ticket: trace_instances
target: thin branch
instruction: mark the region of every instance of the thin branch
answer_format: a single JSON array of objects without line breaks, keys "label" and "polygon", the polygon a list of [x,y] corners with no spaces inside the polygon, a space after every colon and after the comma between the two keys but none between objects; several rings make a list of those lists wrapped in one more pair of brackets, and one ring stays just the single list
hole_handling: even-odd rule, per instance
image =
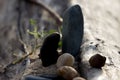
[{"label": "thin branch", "polygon": [[18,17],[17,24],[19,37],[22,41],[23,40],[22,36],[21,27],[21,13],[22,15],[21,8],[21,0],[19,0],[18,3]]},{"label": "thin branch", "polygon": [[50,13],[51,17],[52,15],[56,21],[56,22],[60,27],[62,25],[62,21],[63,21],[61,17],[55,12],[51,9],[42,3],[41,3],[36,0],[24,0],[30,3],[41,7]]},{"label": "thin branch", "polygon": [[25,52],[26,54],[22,56],[22,57],[18,59],[13,61],[2,69],[4,69],[4,74],[7,70],[7,68],[8,68],[17,64],[18,64],[24,60],[29,56],[33,54],[36,50],[37,49],[42,45],[37,45],[33,48],[31,52],[28,52],[26,46],[26,44],[20,39],[19,38],[20,43],[24,46],[25,50]]},{"label": "thin branch", "polygon": [[[24,0],[32,4],[34,4],[43,8],[50,13],[51,17],[52,15],[56,21],[56,22],[60,27],[62,24],[62,19],[57,13],[53,11],[48,7],[41,3],[36,0]],[[34,49],[30,52],[28,53],[30,54],[25,54],[24,56],[19,59],[16,60],[12,62],[6,66],[5,65],[4,69],[6,73],[6,69],[19,63],[26,59],[29,55],[32,55],[35,51],[37,49],[42,45],[36,45]],[[18,24],[18,29],[20,38],[19,41],[20,41],[23,46],[24,44],[25,51],[26,49],[26,45],[22,40],[22,35],[20,29],[20,25],[21,15],[21,11],[19,10]],[[19,9],[21,4],[21,2],[19,5]],[[27,53],[27,51],[24,52]]]}]

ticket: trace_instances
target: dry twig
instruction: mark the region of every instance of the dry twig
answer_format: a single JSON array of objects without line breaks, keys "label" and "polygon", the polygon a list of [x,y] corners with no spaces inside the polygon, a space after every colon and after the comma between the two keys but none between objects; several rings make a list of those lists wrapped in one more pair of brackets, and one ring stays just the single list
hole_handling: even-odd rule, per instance
[{"label": "dry twig", "polygon": [[32,4],[39,6],[49,12],[51,16],[53,16],[56,21],[56,22],[60,27],[62,25],[62,21],[63,21],[61,17],[55,12],[51,9],[42,3],[41,3],[36,0],[24,0]]}]

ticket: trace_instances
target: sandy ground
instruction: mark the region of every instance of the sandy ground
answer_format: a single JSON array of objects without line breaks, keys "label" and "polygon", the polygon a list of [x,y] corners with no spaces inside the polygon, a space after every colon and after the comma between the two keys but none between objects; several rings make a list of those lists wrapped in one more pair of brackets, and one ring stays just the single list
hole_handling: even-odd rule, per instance
[{"label": "sandy ground", "polygon": [[80,4],[83,10],[83,12],[85,20],[85,31],[86,29],[90,30],[91,34],[95,37],[97,38],[101,38],[107,41],[108,42],[112,43],[116,43],[116,44],[120,45],[120,39],[119,41],[120,37],[119,33],[120,29],[120,14],[119,16],[120,12],[120,0],[108,0],[110,1],[102,0],[98,1],[94,0],[72,0],[73,2],[73,4]]},{"label": "sandy ground", "polygon": [[[119,49],[120,44],[120,40],[119,42],[120,36],[119,32],[120,30],[120,14],[119,16],[120,10],[120,0],[108,0],[110,1],[102,0],[98,1],[94,0],[73,0],[73,4],[80,4],[83,10],[84,20],[85,18],[84,23],[85,31],[83,44],[82,49],[82,59],[83,65],[82,70],[83,68],[84,76],[89,80],[119,80],[120,72],[120,56],[119,54],[120,48]],[[107,59],[106,63],[102,70],[94,69],[95,68],[90,68],[88,61],[91,56],[98,53],[105,56]],[[98,44],[97,50],[95,49],[95,45]],[[94,42],[93,43],[91,46],[90,42]],[[100,41],[98,40],[95,39],[100,39]],[[103,41],[103,43],[100,42]]]}]

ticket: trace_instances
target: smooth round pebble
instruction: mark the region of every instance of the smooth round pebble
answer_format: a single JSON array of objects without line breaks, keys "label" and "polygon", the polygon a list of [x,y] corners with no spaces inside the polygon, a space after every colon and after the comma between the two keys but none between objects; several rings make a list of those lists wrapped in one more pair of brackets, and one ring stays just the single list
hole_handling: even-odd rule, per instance
[{"label": "smooth round pebble", "polygon": [[76,77],[72,79],[75,80],[87,80],[81,77]]},{"label": "smooth round pebble", "polygon": [[65,53],[60,56],[59,57],[57,61],[57,64],[56,64],[58,68],[62,66],[73,66],[73,65],[75,61],[74,57],[70,54],[69,53]]},{"label": "smooth round pebble", "polygon": [[91,66],[95,68],[100,68],[104,66],[105,65],[106,57],[103,56],[99,54],[95,54],[97,55],[93,55],[89,60],[90,66]]},{"label": "smooth round pebble", "polygon": [[67,80],[72,80],[74,78],[79,76],[78,72],[72,67],[68,66],[64,66],[60,67],[57,71],[58,75],[62,77]]}]

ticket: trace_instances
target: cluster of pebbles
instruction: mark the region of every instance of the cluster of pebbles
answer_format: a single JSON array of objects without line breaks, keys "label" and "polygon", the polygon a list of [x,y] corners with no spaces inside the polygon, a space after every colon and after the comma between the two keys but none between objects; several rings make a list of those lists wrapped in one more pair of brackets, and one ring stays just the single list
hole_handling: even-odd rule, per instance
[{"label": "cluster of pebbles", "polygon": [[[83,28],[84,23],[82,11],[79,5],[76,5],[66,10],[63,17],[63,23],[62,40],[62,50],[63,54],[61,55],[60,56],[57,50],[59,41],[60,41],[60,35],[59,33],[55,33],[51,34],[47,37],[46,38],[43,43],[42,48],[41,46],[39,57],[42,61],[42,65],[45,67],[47,67],[53,64],[56,64],[57,68],[57,75],[63,78],[61,79],[56,79],[59,80],[85,80],[84,78],[80,77],[80,75],[74,67],[75,60],[76,56],[80,53],[80,47],[82,42],[84,27]],[[89,59],[90,66],[91,66],[95,68],[100,68],[104,66],[106,59],[105,57],[100,55],[101,54],[97,54],[93,56]],[[52,79],[35,79],[38,80],[54,80]]]},{"label": "cluster of pebbles", "polygon": [[[58,79],[61,80],[87,80],[81,77],[80,76],[80,75],[74,67],[75,62],[75,58],[72,54],[71,56],[71,53],[64,53],[60,55],[59,54],[57,51],[58,45],[60,38],[60,37],[59,33],[54,33],[52,34],[51,34],[47,37],[46,37],[40,50],[39,58],[41,59],[42,63],[43,66],[46,67],[50,66],[51,65],[56,64],[57,68],[57,77],[56,79],[60,78]],[[106,57],[103,56],[99,54],[97,54],[93,55],[89,60],[89,63],[91,67],[98,68],[100,68],[104,66],[105,65]],[[29,76],[25,79],[28,80],[30,79],[31,80],[37,79],[40,80],[52,80],[54,79],[50,79],[43,76],[44,77],[35,77]]]},{"label": "cluster of pebbles", "polygon": [[75,61],[74,57],[70,54],[69,53],[65,53],[61,55],[58,59],[57,63],[56,64],[58,68],[57,73],[58,75],[63,77],[63,78],[67,80],[71,80],[75,77],[78,77],[79,75],[77,71],[73,68]]},{"label": "cluster of pebbles", "polygon": [[75,60],[74,56],[69,53],[63,53],[63,54],[59,56],[59,55],[58,51],[57,53],[58,43],[60,39],[60,35],[58,33],[54,33],[52,34],[51,34],[47,37],[46,38],[44,41],[40,51],[39,57],[42,61],[42,65],[45,67],[47,67],[53,64],[56,64],[57,68],[57,75],[64,78],[66,80],[74,80],[72,79],[77,80],[84,80],[86,79],[81,79],[83,78],[79,77],[79,73],[74,69],[76,68],[73,68],[75,61]]}]

